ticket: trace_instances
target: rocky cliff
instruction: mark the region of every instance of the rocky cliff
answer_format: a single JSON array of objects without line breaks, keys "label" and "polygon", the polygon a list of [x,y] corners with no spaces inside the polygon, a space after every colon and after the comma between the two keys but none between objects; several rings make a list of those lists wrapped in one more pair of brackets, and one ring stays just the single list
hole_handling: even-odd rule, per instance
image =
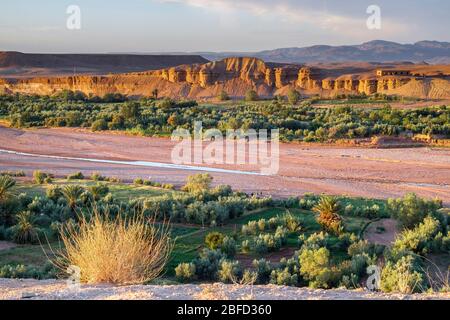
[{"label": "rocky cliff", "polygon": [[[214,62],[191,64],[151,71],[99,76],[84,75],[76,76],[0,80],[0,92],[50,95],[62,90],[81,91],[88,95],[96,95],[101,96],[107,93],[120,93],[132,96],[148,96],[157,88],[160,96],[205,100],[214,98],[222,91],[226,91],[231,97],[242,98],[248,90],[256,90],[261,97],[271,97],[278,94],[284,95],[291,87],[306,95],[318,94],[331,97],[342,93],[353,94],[363,93],[367,94],[382,93],[423,98],[450,98],[449,66],[407,65],[406,75],[378,76],[376,70],[381,66],[369,64],[351,68],[340,65],[322,66],[311,66],[267,63],[257,58],[242,57],[238,58],[228,58]],[[405,66],[388,66],[391,74],[398,70],[405,70]]]}]

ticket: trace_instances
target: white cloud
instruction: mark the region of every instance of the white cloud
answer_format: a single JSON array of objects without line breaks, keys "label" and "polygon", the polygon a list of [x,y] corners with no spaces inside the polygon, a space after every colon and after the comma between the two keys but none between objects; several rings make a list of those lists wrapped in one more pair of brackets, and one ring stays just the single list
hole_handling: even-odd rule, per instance
[{"label": "white cloud", "polygon": [[343,34],[348,37],[360,40],[365,39],[369,35],[380,37],[389,37],[401,35],[411,31],[411,26],[407,27],[399,22],[390,20],[382,16],[382,29],[377,31],[371,31],[366,28],[366,21],[368,16],[364,9],[360,15],[346,15],[336,10],[331,11],[326,8],[320,8],[319,1],[294,1],[286,0],[282,1],[260,0],[156,0],[163,3],[178,3],[211,11],[221,16],[223,20],[231,17],[233,13],[241,12],[245,12],[258,17],[265,18],[265,17],[278,19],[282,23],[318,28],[330,33]]}]

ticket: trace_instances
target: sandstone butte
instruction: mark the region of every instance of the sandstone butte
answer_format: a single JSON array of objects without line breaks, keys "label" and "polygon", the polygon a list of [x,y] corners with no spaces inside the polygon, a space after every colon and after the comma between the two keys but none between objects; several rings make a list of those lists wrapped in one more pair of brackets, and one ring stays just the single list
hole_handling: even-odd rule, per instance
[{"label": "sandstone butte", "polygon": [[338,63],[331,64],[303,65],[268,63],[256,58],[246,57],[235,57],[213,62],[191,64],[150,71],[102,75],[83,75],[42,77],[22,79],[0,79],[0,93],[12,94],[16,93],[46,95],[51,95],[63,90],[81,91],[87,95],[103,96],[108,93],[119,93],[134,97],[150,96],[156,88],[160,97],[168,97],[182,99],[213,100],[224,90],[231,98],[242,98],[248,90],[255,90],[260,97],[268,98],[278,95],[285,95],[292,88],[305,95],[320,95],[324,97],[332,97],[338,94],[372,94],[377,93],[413,97],[424,99],[450,99],[450,65],[402,64]]}]

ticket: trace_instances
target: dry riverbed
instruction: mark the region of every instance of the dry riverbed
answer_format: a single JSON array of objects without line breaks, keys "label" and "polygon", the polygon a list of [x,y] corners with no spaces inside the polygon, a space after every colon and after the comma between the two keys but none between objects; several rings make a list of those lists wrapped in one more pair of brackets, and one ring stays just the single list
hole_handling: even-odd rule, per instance
[{"label": "dry riverbed", "polygon": [[[332,146],[280,144],[280,169],[278,174],[270,176],[258,176],[216,172],[211,173],[216,184],[230,184],[234,189],[249,192],[256,192],[277,197],[285,197],[310,192],[378,198],[398,197],[412,191],[424,197],[442,199],[446,205],[450,204],[450,149],[420,148],[383,149]],[[165,163],[171,163],[171,152],[175,142],[162,138],[139,137],[113,133],[94,133],[80,129],[41,129],[19,130],[0,126],[0,149],[4,149],[35,154],[76,158],[68,160],[46,158],[0,153],[0,170],[23,170],[29,175],[35,170],[42,170],[61,176],[81,170],[86,176],[95,171],[107,176],[114,176],[130,181],[138,177],[173,184],[177,186],[183,185],[187,176],[197,172],[188,170],[90,162],[78,160],[80,158],[127,161],[147,161]],[[258,171],[258,167],[253,165],[214,165],[213,167],[230,170],[249,171]]]}]

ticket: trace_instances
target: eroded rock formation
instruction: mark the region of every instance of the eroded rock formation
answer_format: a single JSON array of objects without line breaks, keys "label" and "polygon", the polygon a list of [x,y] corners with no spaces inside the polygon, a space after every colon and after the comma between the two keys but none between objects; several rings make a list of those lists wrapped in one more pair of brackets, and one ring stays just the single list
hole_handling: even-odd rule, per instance
[{"label": "eroded rock formation", "polygon": [[[420,98],[450,98],[448,74],[441,74],[438,78],[432,76],[419,78],[412,73],[407,76],[399,75],[379,76],[375,66],[363,68],[357,72],[352,72],[341,67],[317,67],[287,64],[283,65],[265,62],[256,58],[242,57],[244,58],[229,58],[213,62],[185,65],[152,71],[100,76],[80,76],[37,78],[13,80],[0,80],[0,92],[10,93],[43,94],[53,94],[62,90],[80,91],[88,95],[96,95],[101,96],[107,93],[120,93],[133,96],[150,96],[153,89],[158,89],[160,96],[166,96],[174,98],[203,99],[213,99],[224,89],[230,96],[238,98],[243,97],[248,89],[256,90],[261,97],[269,97],[286,92],[289,88],[293,88],[305,95],[319,94],[323,96],[331,96],[344,93],[353,94],[364,93],[368,95],[376,93],[407,95],[416,96]],[[407,89],[409,83],[414,83],[408,87],[415,88],[409,93]]]}]

